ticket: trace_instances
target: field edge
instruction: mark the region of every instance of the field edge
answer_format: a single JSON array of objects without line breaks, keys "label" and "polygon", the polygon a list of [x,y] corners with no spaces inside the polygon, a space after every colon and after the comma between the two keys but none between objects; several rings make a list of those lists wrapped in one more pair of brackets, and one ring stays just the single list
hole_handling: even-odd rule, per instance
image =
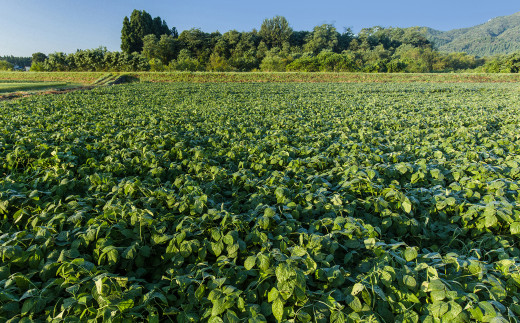
[{"label": "field edge", "polygon": [[513,83],[520,82],[520,74],[467,73],[361,73],[305,72],[0,72],[0,80],[13,81],[39,81],[70,82],[84,84],[92,84],[108,75],[127,75],[140,80],[142,82],[160,82],[213,83],[249,83],[253,82],[268,83],[355,83],[491,83]]}]

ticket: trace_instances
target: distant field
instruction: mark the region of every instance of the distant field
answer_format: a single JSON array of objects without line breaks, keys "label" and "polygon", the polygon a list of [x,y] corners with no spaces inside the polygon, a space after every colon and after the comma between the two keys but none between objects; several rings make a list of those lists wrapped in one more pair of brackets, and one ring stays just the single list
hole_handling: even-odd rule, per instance
[{"label": "distant field", "polygon": [[393,74],[357,73],[310,73],[300,72],[294,73],[290,72],[276,73],[255,73],[251,72],[245,73],[211,73],[207,72],[189,73],[185,72],[167,73],[154,73],[149,72],[145,73],[134,73],[141,81],[160,82],[220,83],[247,82],[268,82],[281,83],[292,82],[341,83],[411,83],[415,82],[424,83],[493,83],[498,82],[503,83],[516,82],[520,82],[520,75],[516,74],[412,74],[397,73]]},{"label": "distant field", "polygon": [[68,83],[62,82],[8,82],[4,82],[0,81],[0,94],[12,92],[23,91],[40,90],[50,88],[62,88],[68,86]]},{"label": "distant field", "polygon": [[[307,73],[303,72],[265,73],[260,72],[228,73],[202,72],[135,72],[131,73],[119,73],[136,77],[145,82],[177,82],[200,83],[268,82],[282,83],[291,82],[315,82],[320,83],[324,82],[345,83],[410,83],[414,82],[425,83],[505,83],[520,82],[520,74],[445,74],[405,74],[401,73],[389,74],[361,73]],[[85,84],[91,84],[110,73],[106,72],[0,72],[0,80],[37,81],[71,82]]]},{"label": "distant field", "polygon": [[42,81],[65,82],[70,82],[84,84],[90,84],[107,73],[105,72],[0,72],[0,82],[12,80],[21,81]]}]

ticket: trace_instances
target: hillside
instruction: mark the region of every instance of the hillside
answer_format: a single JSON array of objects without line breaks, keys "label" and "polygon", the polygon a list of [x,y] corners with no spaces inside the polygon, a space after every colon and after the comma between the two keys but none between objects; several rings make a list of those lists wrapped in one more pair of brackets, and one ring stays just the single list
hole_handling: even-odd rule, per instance
[{"label": "hillside", "polygon": [[499,54],[508,54],[516,51],[520,51],[520,11],[512,15],[499,17],[491,19],[487,22],[473,27],[452,30],[444,32],[425,27],[421,28],[429,40],[434,43],[435,47],[441,51],[450,52],[464,52],[481,57]]}]

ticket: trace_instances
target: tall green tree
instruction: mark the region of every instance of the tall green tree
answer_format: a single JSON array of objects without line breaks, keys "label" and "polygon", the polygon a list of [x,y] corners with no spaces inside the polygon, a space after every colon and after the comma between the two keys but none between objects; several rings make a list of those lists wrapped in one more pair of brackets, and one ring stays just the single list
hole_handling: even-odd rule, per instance
[{"label": "tall green tree", "polygon": [[123,26],[121,32],[121,47],[122,51],[128,53],[137,52],[141,52],[143,48],[143,40],[146,35],[153,34],[158,38],[162,35],[172,35],[172,33],[177,31],[174,29],[170,30],[165,21],[158,17],[152,19],[151,15],[145,11],[134,10],[129,18],[125,17],[123,21]]},{"label": "tall green tree", "polygon": [[138,43],[138,36],[136,32],[130,23],[129,18],[125,16],[123,21],[123,25],[121,33],[121,50],[126,53],[130,53],[135,52],[139,50],[137,43]]},{"label": "tall green tree", "polygon": [[152,27],[153,34],[158,35],[162,35],[164,34],[169,35],[173,32],[169,28],[165,21],[163,20],[159,17],[155,17],[153,20]]},{"label": "tall green tree", "polygon": [[10,63],[4,60],[0,60],[0,70],[6,71],[5,70],[9,71],[13,69],[13,64]]},{"label": "tall green tree", "polygon": [[260,36],[266,45],[270,48],[277,47],[282,48],[284,43],[289,41],[293,31],[285,17],[281,16],[276,16],[276,17],[264,20],[261,26],[259,33]]},{"label": "tall green tree", "polygon": [[290,45],[293,46],[302,48],[304,45],[309,34],[312,34],[308,31],[293,31],[289,40]]},{"label": "tall green tree", "polygon": [[159,40],[154,34],[148,34],[143,39],[143,47],[142,54],[149,60],[156,59],[160,60],[162,64],[167,65],[173,59],[174,59],[177,53],[177,42],[172,35],[162,34]]},{"label": "tall green tree", "polygon": [[339,34],[334,26],[330,24],[324,24],[319,26],[315,26],[312,33],[307,37],[307,41],[304,47],[305,51],[310,52],[317,54],[324,50],[332,51],[337,47],[338,43]]},{"label": "tall green tree", "polygon": [[149,60],[156,58],[157,58],[159,50],[158,47],[158,40],[156,35],[152,34],[147,34],[143,39],[143,44],[142,55],[143,55]]},{"label": "tall green tree", "polygon": [[177,41],[173,35],[162,34],[158,42],[158,54],[157,52],[158,58],[164,63],[162,64],[167,64],[177,56],[178,50]]},{"label": "tall green tree", "polygon": [[194,57],[199,58],[209,58],[209,55],[205,55],[208,51],[211,51],[211,42],[212,38],[210,34],[204,32],[197,28],[192,28],[192,29],[181,32],[178,39],[182,47],[189,50]]},{"label": "tall green tree", "polygon": [[38,52],[32,54],[32,63],[43,63],[47,58],[47,57],[44,53]]}]

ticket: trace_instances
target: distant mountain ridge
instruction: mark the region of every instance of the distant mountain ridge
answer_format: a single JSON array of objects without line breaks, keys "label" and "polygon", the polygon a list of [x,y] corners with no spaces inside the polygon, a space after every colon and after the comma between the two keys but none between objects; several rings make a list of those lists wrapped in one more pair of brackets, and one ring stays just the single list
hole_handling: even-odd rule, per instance
[{"label": "distant mountain ridge", "polygon": [[508,54],[516,51],[520,51],[520,11],[512,15],[497,17],[489,20],[488,22],[473,27],[450,30],[445,32],[426,27],[421,27],[420,30],[425,33],[426,38],[431,41],[438,50],[448,52],[464,52],[481,57],[502,54]]}]

